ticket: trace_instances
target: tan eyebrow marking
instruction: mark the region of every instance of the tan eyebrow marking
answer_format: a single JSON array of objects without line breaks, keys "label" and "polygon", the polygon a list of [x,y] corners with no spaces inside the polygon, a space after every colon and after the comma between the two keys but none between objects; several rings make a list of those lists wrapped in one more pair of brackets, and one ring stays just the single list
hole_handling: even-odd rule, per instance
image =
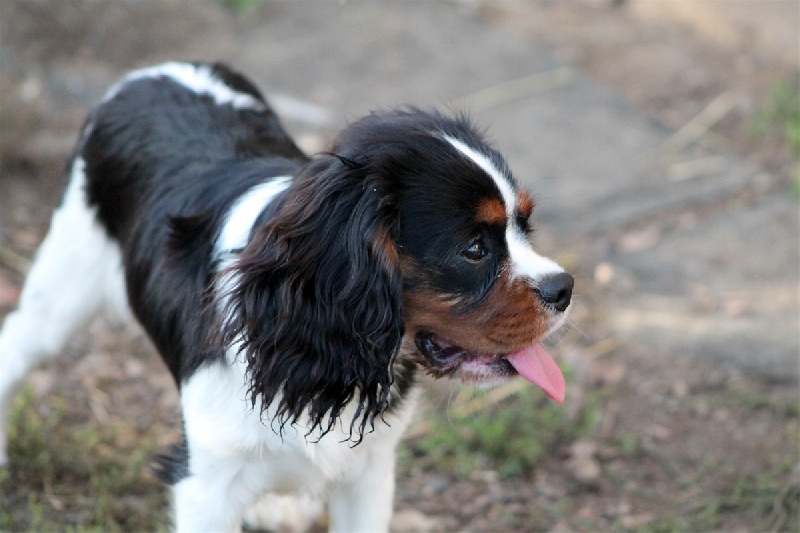
[{"label": "tan eyebrow marking", "polygon": [[486,198],[479,203],[476,213],[476,222],[485,223],[495,225],[504,225],[506,222],[506,211],[502,202],[496,198]]},{"label": "tan eyebrow marking", "polygon": [[530,196],[527,192],[523,191],[518,191],[516,201],[517,199],[517,206],[519,214],[526,218],[531,215],[534,207],[534,203]]}]

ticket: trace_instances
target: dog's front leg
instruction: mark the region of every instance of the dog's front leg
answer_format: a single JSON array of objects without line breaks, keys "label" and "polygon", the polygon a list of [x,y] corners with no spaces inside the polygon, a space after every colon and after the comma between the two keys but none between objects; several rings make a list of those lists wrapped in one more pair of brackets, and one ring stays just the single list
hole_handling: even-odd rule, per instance
[{"label": "dog's front leg", "polygon": [[194,455],[192,472],[173,486],[173,496],[175,531],[179,533],[201,532],[240,532],[245,509],[256,501],[263,490],[265,475],[263,470],[258,464],[237,460],[216,458],[207,464],[208,468],[197,467],[204,462],[197,460],[198,450],[191,450]]},{"label": "dog's front leg", "polygon": [[336,486],[331,494],[330,511],[330,532],[388,532],[392,513],[395,481],[395,452],[393,446],[372,450],[361,472]]},{"label": "dog's front leg", "polygon": [[[191,476],[176,484],[173,488],[174,522],[174,530],[178,533],[187,533],[197,531],[211,531],[225,533],[241,533],[241,517],[229,506],[225,505],[226,496],[219,483],[215,483],[198,476]],[[217,502],[211,499],[217,497]]]}]

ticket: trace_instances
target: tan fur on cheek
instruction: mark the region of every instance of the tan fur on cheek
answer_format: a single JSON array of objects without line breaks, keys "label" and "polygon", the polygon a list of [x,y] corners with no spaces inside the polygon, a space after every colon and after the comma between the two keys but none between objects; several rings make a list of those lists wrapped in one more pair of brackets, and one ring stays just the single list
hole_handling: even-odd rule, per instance
[{"label": "tan fur on cheek", "polygon": [[549,329],[549,316],[539,296],[529,284],[520,279],[510,280],[508,276],[504,275],[498,281],[487,302],[489,306],[497,309],[497,313],[493,320],[487,337],[500,344],[519,349],[529,346],[543,337]]},{"label": "tan fur on cheek", "polygon": [[509,353],[528,347],[542,338],[548,329],[548,314],[533,288],[521,280],[513,280],[502,274],[485,300],[469,312],[460,312],[455,300],[429,290],[407,293],[404,298],[404,321],[407,333],[414,335],[420,331],[430,331],[442,339],[477,354]]}]

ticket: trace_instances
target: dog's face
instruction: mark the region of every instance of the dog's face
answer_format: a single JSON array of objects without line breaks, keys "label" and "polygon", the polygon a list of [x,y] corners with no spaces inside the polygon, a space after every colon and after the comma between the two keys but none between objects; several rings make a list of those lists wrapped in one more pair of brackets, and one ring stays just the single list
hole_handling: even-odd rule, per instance
[{"label": "dog's face", "polygon": [[564,377],[539,341],[563,322],[570,300],[573,279],[552,261],[535,253],[528,240],[533,199],[518,187],[502,157],[485,143],[465,119],[451,119],[438,114],[411,110],[365,117],[342,130],[326,153],[319,154],[294,178],[276,215],[256,231],[234,269],[240,281],[230,297],[229,322],[223,329],[228,341],[240,340],[249,365],[252,397],[265,405],[280,397],[278,412],[296,418],[310,413],[313,425],[332,424],[349,401],[358,399],[359,434],[367,423],[388,408],[398,368],[408,369],[410,361],[436,377],[448,376],[484,385],[521,374],[559,402],[564,398]]},{"label": "dog's face", "polygon": [[403,282],[403,320],[405,327],[404,349],[432,375],[453,377],[480,384],[493,383],[522,373],[559,401],[563,400],[563,379],[552,361],[539,344],[542,338],[563,324],[570,301],[573,280],[556,263],[534,252],[529,240],[534,203],[529,194],[518,188],[503,159],[477,137],[461,139],[446,133],[433,132],[427,147],[430,153],[410,158],[400,178],[404,187],[399,202],[400,226],[396,244],[400,259]]}]

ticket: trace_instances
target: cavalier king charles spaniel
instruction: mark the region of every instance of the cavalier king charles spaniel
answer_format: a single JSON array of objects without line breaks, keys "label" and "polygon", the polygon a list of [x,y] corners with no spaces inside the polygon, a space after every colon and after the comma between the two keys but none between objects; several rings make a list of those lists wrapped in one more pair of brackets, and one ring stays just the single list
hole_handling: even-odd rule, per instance
[{"label": "cavalier king charles spaniel", "polygon": [[244,521],[256,526],[303,529],[327,506],[330,528],[337,531],[388,530],[393,508],[395,448],[412,416],[421,373],[482,385],[498,384],[521,374],[560,404],[566,391],[563,374],[539,342],[565,323],[574,279],[553,261],[535,252],[529,242],[533,200],[516,182],[505,160],[463,116],[456,117],[410,108],[371,114],[346,126],[325,151],[308,158],[292,141],[258,89],[242,76],[219,64],[173,62],[132,72],[114,86],[88,118],[70,164],[66,191],[24,286],[18,310],[7,316],[0,337],[0,463],[5,463],[8,414],[13,393],[35,363],[58,352],[75,332],[106,308],[141,324],[179,387],[184,436],[161,461],[160,475],[173,487],[175,528],[180,531],[237,531]]}]

